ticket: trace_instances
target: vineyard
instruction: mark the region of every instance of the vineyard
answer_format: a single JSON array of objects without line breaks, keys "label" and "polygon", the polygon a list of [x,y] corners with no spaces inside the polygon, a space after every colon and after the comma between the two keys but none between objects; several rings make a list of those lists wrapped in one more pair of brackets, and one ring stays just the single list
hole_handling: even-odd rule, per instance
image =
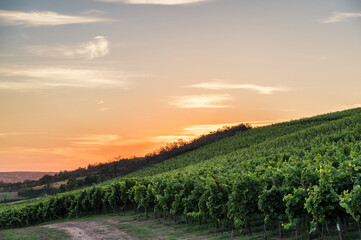
[{"label": "vineyard", "polygon": [[[269,230],[274,228],[278,229],[279,238],[291,236],[296,239],[331,238],[348,239],[361,238],[361,109],[359,108],[249,130],[173,158],[114,180],[88,188],[29,201],[0,205],[0,225],[2,229],[27,226],[63,218],[75,218],[92,214],[133,210],[144,211],[145,217],[166,218],[193,224],[213,224],[218,230],[240,231],[245,234],[254,234],[256,227],[259,235],[259,224],[255,224],[254,219],[261,219],[261,234],[258,239],[267,239]],[[348,237],[348,229],[353,229],[354,234],[352,238]]]}]

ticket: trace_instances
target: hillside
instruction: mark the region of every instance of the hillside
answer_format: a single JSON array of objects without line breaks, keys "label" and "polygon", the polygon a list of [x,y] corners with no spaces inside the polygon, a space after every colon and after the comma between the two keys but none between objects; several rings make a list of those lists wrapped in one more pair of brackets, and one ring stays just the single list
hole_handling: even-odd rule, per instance
[{"label": "hillside", "polygon": [[[0,179],[2,175],[6,181],[0,182],[0,189],[13,194],[18,192],[24,198],[31,198],[58,193],[85,187],[134,172],[183,154],[190,151],[194,150],[206,145],[251,129],[250,124],[240,124],[230,127],[224,127],[204,135],[202,135],[189,141],[185,141],[181,139],[175,142],[169,143],[150,153],[143,157],[122,158],[111,162],[98,164],[94,165],[90,165],[86,168],[81,168],[71,171],[61,171],[57,173],[38,173],[24,172],[0,173]],[[30,177],[40,176],[32,180]]]},{"label": "hillside", "polygon": [[280,238],[285,235],[306,238],[311,229],[312,236],[323,235],[338,235],[342,239],[351,239],[360,220],[361,142],[361,108],[349,110],[253,129],[218,141],[119,178],[87,189],[70,192],[28,202],[0,205],[0,227],[4,228],[24,226],[61,218],[76,217],[97,213],[136,209],[143,209],[147,218],[150,211],[154,212],[154,217],[160,216],[194,224],[213,224],[217,229],[228,230],[236,229],[248,234],[264,231],[265,236],[277,226]]}]

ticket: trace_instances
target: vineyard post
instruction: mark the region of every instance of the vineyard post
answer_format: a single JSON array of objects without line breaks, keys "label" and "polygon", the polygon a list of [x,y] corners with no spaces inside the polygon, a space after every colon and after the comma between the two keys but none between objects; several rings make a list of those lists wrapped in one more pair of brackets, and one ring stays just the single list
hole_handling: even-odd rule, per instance
[{"label": "vineyard post", "polygon": [[340,240],[344,240],[343,231],[343,227],[342,223],[339,216],[338,218],[337,216],[337,229],[339,233]]},{"label": "vineyard post", "polygon": [[267,230],[266,221],[264,221],[264,230],[263,228],[264,232],[264,238],[262,239],[267,240]]},{"label": "vineyard post", "polygon": [[145,213],[147,220],[149,218],[149,214],[148,207],[145,207]]},{"label": "vineyard post", "polygon": [[247,215],[245,218],[245,222],[246,226],[248,229],[250,235],[252,235],[252,232],[250,224]]},{"label": "vineyard post", "polygon": [[[282,223],[280,220],[277,220],[278,224],[279,232],[279,237],[282,238],[283,238],[283,234]],[[275,179],[273,175],[272,178],[273,186],[277,188],[276,180]]]},{"label": "vineyard post", "polygon": [[[312,237],[310,231],[311,231],[310,222],[310,217],[308,211],[307,212],[306,216],[306,220],[307,232],[308,240],[312,240]],[[304,176],[304,173],[303,172],[301,176],[302,186],[304,190],[305,200],[308,196],[305,182]]]},{"label": "vineyard post", "polygon": [[333,238],[330,232],[328,224],[328,220],[326,218],[326,221],[325,221],[327,233],[328,233],[331,240],[333,240]]}]

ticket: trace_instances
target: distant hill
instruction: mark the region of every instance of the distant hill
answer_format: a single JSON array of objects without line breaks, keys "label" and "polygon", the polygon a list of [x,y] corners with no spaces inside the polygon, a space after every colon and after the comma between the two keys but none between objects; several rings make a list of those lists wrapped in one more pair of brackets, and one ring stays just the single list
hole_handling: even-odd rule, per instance
[{"label": "distant hill", "polygon": [[32,172],[22,171],[18,171],[16,172],[0,172],[0,182],[9,183],[24,182],[22,181],[29,180],[38,180],[45,175],[53,175],[57,172]]},{"label": "distant hill", "polygon": [[[229,127],[225,126],[206,135],[202,135],[190,141],[185,141],[181,139],[175,142],[166,145],[143,157],[122,158],[109,163],[103,163],[95,165],[90,165],[86,168],[81,168],[71,171],[61,171],[57,173],[53,172],[16,172],[0,173],[0,188],[2,187],[4,191],[18,191],[20,196],[32,197],[36,197],[45,195],[49,195],[74,189],[89,186],[96,183],[102,182],[140,170],[192,151],[214,142],[242,133],[251,129],[250,124],[240,124],[235,126]],[[52,186],[44,190],[44,185]],[[69,180],[75,180],[75,182],[71,182],[67,185]],[[35,187],[38,189],[28,190]],[[25,190],[26,194],[22,191]],[[41,189],[38,188],[41,185]]]}]

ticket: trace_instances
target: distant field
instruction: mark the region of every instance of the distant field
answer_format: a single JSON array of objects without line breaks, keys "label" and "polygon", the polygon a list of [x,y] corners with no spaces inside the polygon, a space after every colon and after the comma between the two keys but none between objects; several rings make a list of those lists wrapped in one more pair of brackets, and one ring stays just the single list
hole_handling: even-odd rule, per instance
[{"label": "distant field", "polygon": [[7,183],[23,182],[25,180],[38,180],[45,175],[53,175],[57,172],[22,172],[18,171],[20,172],[0,172],[0,181]]},{"label": "distant field", "polygon": [[[62,184],[66,184],[68,182],[64,180],[64,181],[55,182],[50,184],[50,187],[55,188],[59,188]],[[43,185],[39,185],[32,188],[34,189],[41,189],[45,187],[46,185],[44,184]]]}]

